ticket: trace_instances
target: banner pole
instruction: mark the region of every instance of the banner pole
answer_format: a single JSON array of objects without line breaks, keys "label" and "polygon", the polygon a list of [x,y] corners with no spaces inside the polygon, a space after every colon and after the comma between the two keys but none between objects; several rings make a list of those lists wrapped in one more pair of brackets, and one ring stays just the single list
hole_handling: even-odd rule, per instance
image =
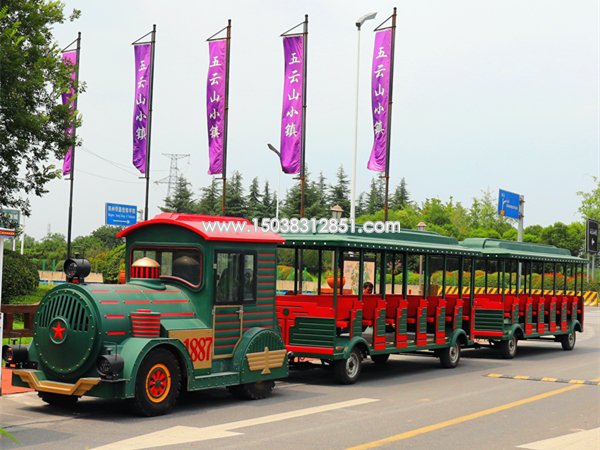
[{"label": "banner pole", "polygon": [[230,52],[231,32],[231,19],[228,19],[228,24],[226,28],[227,32],[226,37],[226,56],[225,79],[224,120],[223,143],[223,152],[222,175],[222,206],[221,204],[222,215],[226,215],[226,195],[227,181],[226,174],[227,152],[228,130],[228,117],[229,79]]},{"label": "banner pole", "polygon": [[[67,258],[71,257],[72,224],[73,197],[74,189],[75,156],[76,146],[74,142],[72,149],[71,156],[70,181],[69,206],[68,215],[67,247]],[[78,90],[79,74],[80,53],[81,33],[78,31],[76,56],[75,79],[75,89]],[[77,108],[78,92],[75,92],[74,107],[74,112],[77,113]],[[73,126],[73,138],[76,139],[76,127],[74,121]]]},{"label": "banner pole", "polygon": [[389,214],[389,185],[390,163],[391,132],[392,114],[393,92],[394,57],[395,51],[395,40],[396,26],[397,8],[394,6],[392,18],[392,25],[391,48],[390,71],[389,96],[388,101],[387,133],[388,133],[386,145],[386,156],[385,179],[385,190],[384,213],[384,220],[387,221]]},{"label": "banner pole", "polygon": [[301,155],[301,162],[300,185],[301,194],[300,203],[300,216],[301,218],[305,216],[305,158],[306,124],[307,92],[307,66],[308,44],[308,15],[305,15],[305,19],[303,23],[303,91],[302,95],[303,99],[302,112],[302,132]]},{"label": "banner pole", "polygon": [[156,27],[154,23],[151,35],[151,45],[150,90],[149,99],[147,143],[145,175],[146,180],[145,195],[144,220],[148,220],[149,198],[150,174],[150,162],[151,140],[152,117],[153,107],[154,72],[155,58]]}]

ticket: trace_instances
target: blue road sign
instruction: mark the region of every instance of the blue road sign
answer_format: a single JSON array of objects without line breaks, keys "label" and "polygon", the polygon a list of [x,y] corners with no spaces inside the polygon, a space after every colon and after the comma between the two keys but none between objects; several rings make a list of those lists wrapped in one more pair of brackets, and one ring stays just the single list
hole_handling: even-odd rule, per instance
[{"label": "blue road sign", "polygon": [[105,221],[106,225],[127,226],[134,225],[137,221],[137,207],[133,205],[129,205],[106,203],[105,210]]},{"label": "blue road sign", "polygon": [[499,215],[515,219],[519,219],[519,215],[520,195],[515,193],[510,192],[499,189],[498,212]]}]

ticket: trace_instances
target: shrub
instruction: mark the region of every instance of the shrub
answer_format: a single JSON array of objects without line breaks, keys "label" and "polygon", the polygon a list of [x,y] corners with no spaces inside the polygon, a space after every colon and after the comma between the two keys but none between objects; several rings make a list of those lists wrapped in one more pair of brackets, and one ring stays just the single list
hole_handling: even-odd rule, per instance
[{"label": "shrub", "polygon": [[118,284],[119,272],[125,268],[124,262],[126,245],[125,244],[121,244],[108,252],[105,260],[100,263],[100,270],[102,271],[104,282],[108,284]]},{"label": "shrub", "polygon": [[4,253],[2,287],[2,297],[8,304],[15,297],[33,293],[39,285],[39,274],[34,264],[30,259],[15,252],[5,249]]}]

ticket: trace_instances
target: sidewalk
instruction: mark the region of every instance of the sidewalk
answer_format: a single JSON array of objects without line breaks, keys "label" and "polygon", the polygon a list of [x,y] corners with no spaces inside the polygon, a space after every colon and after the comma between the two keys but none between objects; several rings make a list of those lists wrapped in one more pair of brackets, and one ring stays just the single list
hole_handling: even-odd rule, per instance
[{"label": "sidewalk", "polygon": [[12,386],[11,382],[12,378],[12,371],[2,366],[2,387],[1,392],[3,396],[12,394],[32,391],[32,389]]}]

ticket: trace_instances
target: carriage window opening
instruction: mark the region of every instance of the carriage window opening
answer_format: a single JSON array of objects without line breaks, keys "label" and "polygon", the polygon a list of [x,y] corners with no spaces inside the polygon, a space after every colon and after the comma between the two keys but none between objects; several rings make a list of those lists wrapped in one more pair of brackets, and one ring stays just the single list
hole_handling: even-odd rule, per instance
[{"label": "carriage window opening", "polygon": [[256,301],[256,270],[255,255],[233,252],[218,252],[216,255],[216,289],[215,302],[218,304],[232,304],[251,303]]},{"label": "carriage window opening", "polygon": [[160,278],[173,278],[181,280],[195,287],[199,287],[202,279],[201,274],[202,256],[199,250],[187,248],[185,249],[164,249],[160,248],[144,249],[137,248],[133,250],[131,261],[133,263],[139,259],[145,257],[155,260],[160,266]]},{"label": "carriage window opening", "polygon": [[442,256],[431,256],[429,259],[429,272],[428,270],[429,284],[428,282],[429,287],[428,292],[429,296],[436,296],[441,297],[443,289],[443,278],[444,262]]}]

